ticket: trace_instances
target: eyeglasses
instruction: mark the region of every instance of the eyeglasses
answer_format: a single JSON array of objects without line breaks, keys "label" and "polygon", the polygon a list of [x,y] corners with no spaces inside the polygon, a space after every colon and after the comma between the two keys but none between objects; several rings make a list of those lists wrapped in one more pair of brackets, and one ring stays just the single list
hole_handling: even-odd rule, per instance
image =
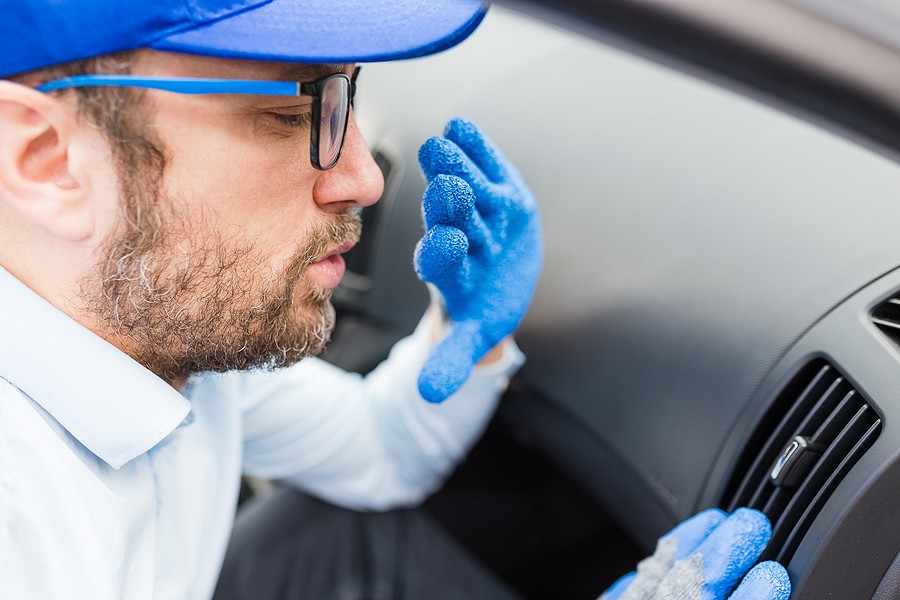
[{"label": "eyeglasses", "polygon": [[340,156],[346,135],[350,111],[356,91],[356,79],[361,67],[356,67],[351,77],[344,73],[336,73],[311,83],[280,81],[161,77],[154,77],[135,75],[78,75],[51,81],[39,86],[35,89],[44,93],[70,88],[96,86],[107,87],[126,87],[154,89],[183,94],[237,94],[283,96],[312,96],[312,126],[310,134],[310,156],[312,165],[318,170],[328,170],[336,165]]}]

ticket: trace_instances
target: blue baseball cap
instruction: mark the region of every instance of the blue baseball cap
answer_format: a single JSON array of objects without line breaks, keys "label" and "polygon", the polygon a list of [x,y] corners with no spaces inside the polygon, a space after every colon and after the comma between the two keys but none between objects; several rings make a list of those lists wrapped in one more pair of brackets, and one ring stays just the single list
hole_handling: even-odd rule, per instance
[{"label": "blue baseball cap", "polygon": [[442,51],[462,41],[478,26],[487,9],[481,0],[2,0],[0,7],[0,77],[85,58],[140,48],[230,58],[303,63],[384,61],[416,57]]}]

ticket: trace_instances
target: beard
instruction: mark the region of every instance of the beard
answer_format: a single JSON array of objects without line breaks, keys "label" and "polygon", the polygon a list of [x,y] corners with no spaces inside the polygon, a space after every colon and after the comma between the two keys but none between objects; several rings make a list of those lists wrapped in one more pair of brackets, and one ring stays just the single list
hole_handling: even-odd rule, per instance
[{"label": "beard", "polygon": [[191,219],[187,207],[161,192],[161,176],[119,173],[125,214],[121,229],[104,244],[95,276],[81,282],[81,295],[90,314],[131,357],[168,382],[199,372],[285,367],[322,351],[329,339],[336,319],[330,292],[306,278],[306,267],[342,246],[359,238],[361,222],[356,210],[335,214],[311,225],[300,248],[281,271],[273,273],[264,254],[250,242],[191,234],[187,224],[202,230],[203,214]]}]

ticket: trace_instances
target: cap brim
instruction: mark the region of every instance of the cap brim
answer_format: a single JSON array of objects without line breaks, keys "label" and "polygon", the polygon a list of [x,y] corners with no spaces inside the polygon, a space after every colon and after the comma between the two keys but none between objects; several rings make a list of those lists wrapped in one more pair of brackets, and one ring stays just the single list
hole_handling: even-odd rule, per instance
[{"label": "cap brim", "polygon": [[305,63],[385,61],[423,56],[447,49],[465,39],[483,19],[487,7],[479,0],[392,0],[388,2],[373,0],[274,0],[269,3],[235,14],[221,20],[153,42],[149,47],[160,50],[232,58]]}]

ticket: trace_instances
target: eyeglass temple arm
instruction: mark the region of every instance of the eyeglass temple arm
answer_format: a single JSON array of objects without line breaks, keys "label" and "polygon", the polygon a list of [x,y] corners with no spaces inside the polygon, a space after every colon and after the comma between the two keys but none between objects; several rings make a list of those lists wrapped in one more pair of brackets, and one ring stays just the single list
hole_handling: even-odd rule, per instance
[{"label": "eyeglass temple arm", "polygon": [[48,92],[77,87],[128,87],[163,90],[184,94],[240,94],[286,96],[301,96],[300,83],[285,81],[251,80],[213,79],[133,76],[125,75],[77,75],[44,83],[35,89],[42,92]]}]

